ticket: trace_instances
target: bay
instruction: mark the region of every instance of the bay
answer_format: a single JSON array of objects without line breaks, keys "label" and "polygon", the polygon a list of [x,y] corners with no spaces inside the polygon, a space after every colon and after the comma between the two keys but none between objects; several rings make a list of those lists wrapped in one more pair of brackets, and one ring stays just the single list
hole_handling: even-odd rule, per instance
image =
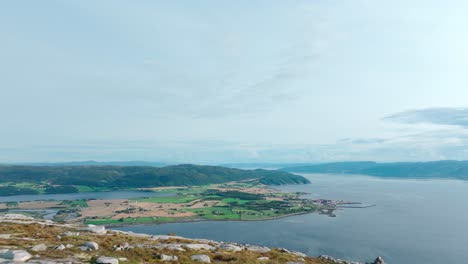
[{"label": "bay", "polygon": [[142,233],[157,234],[175,233],[182,236],[263,245],[271,247],[283,247],[303,252],[312,256],[324,254],[340,258],[364,262],[369,261],[380,255],[389,263],[407,264],[422,263],[432,264],[447,263],[463,263],[468,257],[468,192],[468,182],[453,180],[442,180],[383,179],[358,175],[304,174],[313,183],[306,185],[294,185],[279,187],[286,191],[310,192],[309,198],[318,198],[353,201],[377,205],[369,208],[348,208],[337,211],[337,217],[333,218],[316,214],[301,215],[268,221],[248,222],[238,222],[234,221],[179,223],[158,225],[146,225],[119,227],[117,229]]}]

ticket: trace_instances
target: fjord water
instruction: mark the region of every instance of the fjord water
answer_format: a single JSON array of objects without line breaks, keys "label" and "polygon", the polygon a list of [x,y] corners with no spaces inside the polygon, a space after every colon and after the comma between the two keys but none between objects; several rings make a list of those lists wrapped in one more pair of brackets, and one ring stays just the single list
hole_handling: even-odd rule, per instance
[{"label": "fjord water", "polygon": [[379,255],[383,256],[388,263],[398,264],[423,263],[429,264],[452,263],[464,263],[468,257],[468,182],[453,180],[420,180],[386,179],[355,175],[334,175],[315,174],[306,176],[313,184],[282,186],[282,190],[291,191],[310,192],[309,198],[319,198],[356,201],[377,206],[363,209],[355,209],[349,208],[338,211],[335,218],[314,214],[301,215],[268,221],[248,222],[202,222],[131,226],[117,228],[122,230],[154,234],[175,233],[182,236],[263,245],[273,247],[283,247],[300,251],[312,256],[327,254],[335,257],[359,261],[369,261]]},{"label": "fjord water", "polygon": [[168,196],[175,195],[172,193],[160,193],[156,192],[134,191],[107,191],[105,192],[90,192],[76,193],[54,194],[27,195],[0,196],[0,202],[17,202],[28,201],[51,200],[69,200],[92,199],[126,199],[146,197],[163,196]]}]

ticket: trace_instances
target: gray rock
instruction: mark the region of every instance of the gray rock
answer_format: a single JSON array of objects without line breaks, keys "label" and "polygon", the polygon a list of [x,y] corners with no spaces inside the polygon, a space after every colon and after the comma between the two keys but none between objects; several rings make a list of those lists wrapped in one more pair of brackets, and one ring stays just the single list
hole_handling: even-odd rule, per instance
[{"label": "gray rock", "polygon": [[178,261],[178,257],[177,256],[173,256],[162,254],[157,257],[162,261]]},{"label": "gray rock", "polygon": [[267,261],[270,259],[267,257],[260,257],[258,258],[257,259],[257,260],[262,261]]},{"label": "gray rock", "polygon": [[99,245],[95,242],[89,241],[91,242],[85,242],[87,243],[83,244],[83,246],[91,250],[97,250],[99,249]]},{"label": "gray rock", "polygon": [[39,244],[34,246],[30,249],[35,252],[43,251],[47,250],[47,246],[44,244]]},{"label": "gray rock", "polygon": [[121,257],[117,259],[121,262],[125,262],[129,260],[128,259],[124,257]]},{"label": "gray rock", "polygon": [[96,263],[101,264],[119,264],[119,260],[117,258],[102,256],[101,256],[96,259]]},{"label": "gray rock", "polygon": [[126,250],[133,248],[133,246],[129,245],[130,244],[126,242],[121,245],[114,245],[113,248],[115,251],[119,251]]},{"label": "gray rock", "polygon": [[53,249],[60,250],[64,250],[66,248],[65,245],[61,244],[57,246]]},{"label": "gray rock", "polygon": [[158,244],[160,245],[155,245],[154,248],[160,249],[164,249],[176,251],[187,251],[183,248],[182,248],[180,244]]},{"label": "gray rock", "polygon": [[223,244],[218,247],[223,250],[236,252],[241,251],[244,249],[239,246],[232,244]]},{"label": "gray rock", "polygon": [[260,253],[266,253],[270,251],[271,251],[271,249],[267,247],[257,246],[247,245],[246,248],[246,250]]},{"label": "gray rock", "polygon": [[211,263],[210,257],[206,255],[192,255],[191,258],[194,261],[196,261],[204,263]]},{"label": "gray rock", "polygon": [[34,220],[34,218],[32,217],[27,216],[20,214],[6,214],[2,216],[0,216],[0,219],[9,220]]},{"label": "gray rock", "polygon": [[7,249],[5,250],[0,250],[0,258],[5,259],[12,261],[19,262],[24,262],[32,258],[32,255],[27,252],[28,251],[22,250],[13,250]]},{"label": "gray rock", "polygon": [[74,232],[68,231],[63,233],[60,235],[66,237],[73,236],[79,236],[80,234],[80,232]]},{"label": "gray rock", "polygon": [[181,246],[186,249],[195,250],[213,250],[214,248],[214,247],[207,244],[182,244]]},{"label": "gray rock", "polygon": [[385,264],[384,259],[380,256],[379,256],[374,260],[373,264]]},{"label": "gray rock", "polygon": [[106,234],[107,232],[105,226],[87,225],[89,226],[85,229],[87,230],[94,233],[99,234]]},{"label": "gray rock", "polygon": [[75,246],[71,244],[67,244],[66,247],[67,248],[72,248]]},{"label": "gray rock", "polygon": [[290,253],[296,256],[304,258],[302,257],[306,257],[306,254],[305,254],[301,252],[295,251],[291,251]]},{"label": "gray rock", "polygon": [[0,239],[10,239],[11,238],[11,234],[0,234]]}]

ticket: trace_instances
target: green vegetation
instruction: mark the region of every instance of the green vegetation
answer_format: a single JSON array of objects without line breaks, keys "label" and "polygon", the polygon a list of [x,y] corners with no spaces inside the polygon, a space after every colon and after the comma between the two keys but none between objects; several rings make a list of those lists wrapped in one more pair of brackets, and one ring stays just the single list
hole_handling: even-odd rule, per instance
[{"label": "green vegetation", "polygon": [[68,207],[72,207],[72,208],[76,207],[80,207],[83,208],[88,207],[87,201],[85,200],[65,200],[61,202],[60,205],[66,205]]},{"label": "green vegetation", "polygon": [[111,190],[109,188],[101,187],[89,186],[77,185],[73,187],[76,187],[78,190],[78,192],[96,192],[103,191],[107,191]]},{"label": "green vegetation", "polygon": [[168,217],[128,217],[130,218],[113,219],[109,218],[95,219],[89,219],[85,221],[85,224],[104,225],[121,225],[140,224],[161,223],[166,223],[180,221],[180,218]]},{"label": "green vegetation", "polygon": [[228,207],[207,207],[209,208],[204,208],[190,209],[186,210],[196,213],[199,216],[205,219],[210,220],[241,220],[240,214],[232,210],[232,208]]},{"label": "green vegetation", "polygon": [[0,182],[8,182],[13,184],[7,185],[0,185],[0,195],[32,194],[45,193],[70,193],[84,191],[93,191],[136,188],[147,188],[165,186],[199,186],[236,181],[252,180],[258,183],[269,185],[292,184],[304,184],[310,182],[303,177],[286,172],[263,170],[244,170],[214,166],[186,165],[177,165],[158,168],[154,167],[132,166],[0,166]]},{"label": "green vegetation", "polygon": [[185,203],[193,201],[200,198],[199,196],[189,195],[179,195],[177,196],[157,197],[153,197],[139,198],[133,199],[131,200],[143,202],[164,203],[172,203],[176,204],[181,203]]},{"label": "green vegetation", "polygon": [[18,206],[18,202],[6,202],[6,206],[12,208],[17,207]]}]

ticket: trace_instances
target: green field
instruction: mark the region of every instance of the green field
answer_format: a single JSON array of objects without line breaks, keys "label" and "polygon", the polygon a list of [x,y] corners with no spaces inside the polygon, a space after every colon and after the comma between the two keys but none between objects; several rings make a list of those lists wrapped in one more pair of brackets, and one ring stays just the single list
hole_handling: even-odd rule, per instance
[{"label": "green field", "polygon": [[94,192],[107,191],[111,190],[110,188],[98,187],[87,186],[81,185],[77,185],[75,186],[79,191],[80,192]]},{"label": "green field", "polygon": [[183,203],[187,203],[201,198],[201,196],[187,195],[177,195],[177,196],[157,197],[151,197],[132,199],[134,201],[144,202],[163,203],[176,203],[174,204]]},{"label": "green field", "polygon": [[85,200],[64,200],[59,204],[62,205],[66,205],[68,207],[79,207],[83,208],[88,207],[87,201]]},{"label": "green field", "polygon": [[134,218],[110,219],[111,218],[97,219],[90,219],[85,221],[85,224],[104,225],[119,225],[140,224],[161,223],[166,223],[179,221],[182,218],[166,217],[136,217]]},{"label": "green field", "polygon": [[231,208],[227,207],[207,207],[209,208],[204,208],[188,209],[186,210],[195,213],[199,216],[205,219],[212,220],[240,220],[240,214],[233,211]]}]

